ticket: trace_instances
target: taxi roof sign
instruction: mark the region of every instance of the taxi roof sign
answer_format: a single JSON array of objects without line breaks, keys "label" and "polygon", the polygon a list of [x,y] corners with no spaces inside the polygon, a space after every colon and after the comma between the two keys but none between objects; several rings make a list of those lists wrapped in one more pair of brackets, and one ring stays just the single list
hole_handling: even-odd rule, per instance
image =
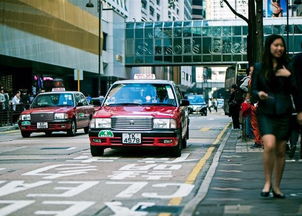
[{"label": "taxi roof sign", "polygon": [[155,76],[155,74],[146,74],[142,73],[140,74],[136,74],[134,75],[134,79],[137,80],[148,79],[148,80],[152,79],[156,79]]}]

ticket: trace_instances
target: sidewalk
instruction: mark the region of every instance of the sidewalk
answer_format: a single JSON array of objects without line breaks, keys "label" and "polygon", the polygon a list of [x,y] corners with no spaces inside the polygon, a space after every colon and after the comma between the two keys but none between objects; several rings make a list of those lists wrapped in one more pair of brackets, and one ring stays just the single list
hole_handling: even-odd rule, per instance
[{"label": "sidewalk", "polygon": [[[202,193],[198,192],[197,197],[199,196],[196,209],[190,214],[195,216],[204,215],[272,215],[276,216],[280,215],[302,215],[302,159],[301,161],[298,148],[293,161],[287,159],[283,178],[281,184],[282,191],[287,195],[287,199],[263,198],[259,196],[264,183],[264,179],[262,159],[262,149],[251,149],[253,142],[243,142],[239,138],[241,131],[231,130],[225,139],[224,147],[221,150],[221,155],[217,157],[217,166],[213,173],[208,189],[202,198]],[[217,153],[219,154],[219,148]],[[215,163],[215,157],[213,162]]]},{"label": "sidewalk", "polygon": [[13,125],[3,126],[0,127],[0,132],[2,132],[14,130],[18,130],[18,125],[16,124]]}]

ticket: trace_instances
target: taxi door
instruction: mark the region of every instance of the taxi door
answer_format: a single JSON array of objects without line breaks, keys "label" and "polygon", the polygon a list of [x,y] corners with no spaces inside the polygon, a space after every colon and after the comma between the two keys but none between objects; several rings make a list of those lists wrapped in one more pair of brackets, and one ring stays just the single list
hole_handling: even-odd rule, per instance
[{"label": "taxi door", "polygon": [[77,127],[80,128],[87,127],[89,123],[89,113],[86,111],[88,110],[87,106],[89,105],[86,98],[85,97],[82,93],[79,92],[75,94],[76,107],[75,110],[76,119],[77,123]]},{"label": "taxi door", "polygon": [[177,98],[179,105],[180,114],[182,129],[182,137],[185,137],[186,134],[189,126],[189,117],[188,106],[183,106],[181,103],[184,98],[183,97],[178,87],[175,86],[175,90]]}]

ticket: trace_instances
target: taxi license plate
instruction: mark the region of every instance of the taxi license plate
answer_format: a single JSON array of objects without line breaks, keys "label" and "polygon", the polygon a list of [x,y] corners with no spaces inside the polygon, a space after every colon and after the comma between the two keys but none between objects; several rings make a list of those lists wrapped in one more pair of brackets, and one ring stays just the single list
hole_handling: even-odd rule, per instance
[{"label": "taxi license plate", "polygon": [[125,144],[140,144],[141,142],[141,134],[139,133],[123,133],[122,136],[122,143]]},{"label": "taxi license plate", "polygon": [[48,128],[48,123],[46,122],[37,122],[37,128],[42,129]]}]

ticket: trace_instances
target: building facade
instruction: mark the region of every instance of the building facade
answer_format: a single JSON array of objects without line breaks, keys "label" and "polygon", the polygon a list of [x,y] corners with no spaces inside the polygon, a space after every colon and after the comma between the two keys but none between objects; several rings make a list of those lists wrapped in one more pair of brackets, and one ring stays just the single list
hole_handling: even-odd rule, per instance
[{"label": "building facade", "polygon": [[[129,15],[127,21],[130,22],[145,22],[149,23],[154,22],[165,21],[167,22],[180,20],[180,21],[192,19],[192,0],[132,0],[128,2],[128,7],[127,5]],[[157,79],[163,79],[172,80],[176,83],[180,85],[183,91],[185,91],[187,87],[192,85],[192,66],[145,66],[143,67],[135,67],[127,68],[130,74],[130,78],[133,78],[135,73],[145,73],[149,74],[151,73],[155,74]],[[142,44],[145,48],[148,44]]]},{"label": "building facade", "polygon": [[0,85],[12,94],[19,89],[25,89],[31,93],[35,93],[33,89],[36,91],[47,88],[50,80],[57,78],[63,79],[66,89],[71,90],[77,90],[77,82],[74,78],[74,72],[80,70],[83,74],[83,81],[81,81],[81,91],[96,97],[97,91],[99,73],[98,68],[98,59],[99,53],[98,49],[99,37],[101,37],[103,42],[101,77],[101,93],[104,95],[110,83],[118,79],[124,79],[128,78],[124,65],[124,36],[125,20],[127,16],[126,2],[121,0],[117,1],[103,1],[103,7],[110,9],[102,11],[102,34],[99,35],[98,22],[99,22],[97,4],[97,0],[90,1],[95,7],[87,9],[86,4],[89,0],[38,1],[32,0],[2,0],[0,4],[1,17],[0,22]]}]

